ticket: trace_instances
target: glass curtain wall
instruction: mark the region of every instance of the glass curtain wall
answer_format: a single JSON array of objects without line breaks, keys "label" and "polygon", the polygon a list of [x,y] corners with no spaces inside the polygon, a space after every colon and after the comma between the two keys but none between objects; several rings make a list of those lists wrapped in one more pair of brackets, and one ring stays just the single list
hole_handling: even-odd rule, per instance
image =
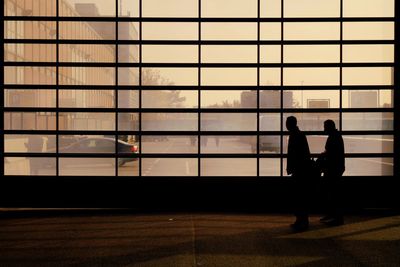
[{"label": "glass curtain wall", "polygon": [[3,162],[5,175],[92,176],[210,176],[277,177],[286,175],[287,132],[284,124],[287,116],[296,115],[301,129],[306,132],[311,151],[315,157],[323,151],[327,136],[323,132],[323,121],[333,119],[338,129],[342,131],[346,149],[346,176],[392,176],[394,167],[394,67],[395,29],[394,0],[88,0],[4,0],[4,83],[2,95],[4,107],[2,136],[4,140]]}]

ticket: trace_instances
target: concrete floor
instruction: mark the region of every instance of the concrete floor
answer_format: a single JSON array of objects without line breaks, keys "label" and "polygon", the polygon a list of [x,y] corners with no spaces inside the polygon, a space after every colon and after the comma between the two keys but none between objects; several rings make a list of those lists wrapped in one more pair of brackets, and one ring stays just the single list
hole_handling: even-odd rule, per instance
[{"label": "concrete floor", "polygon": [[400,216],[378,218],[366,217],[347,217],[345,225],[337,227],[326,227],[319,224],[317,216],[312,216],[310,230],[302,233],[293,233],[287,226],[294,220],[291,215],[220,214],[127,214],[54,216],[50,212],[48,216],[21,218],[10,218],[4,217],[0,219],[0,266],[188,266],[374,266],[400,266]]}]

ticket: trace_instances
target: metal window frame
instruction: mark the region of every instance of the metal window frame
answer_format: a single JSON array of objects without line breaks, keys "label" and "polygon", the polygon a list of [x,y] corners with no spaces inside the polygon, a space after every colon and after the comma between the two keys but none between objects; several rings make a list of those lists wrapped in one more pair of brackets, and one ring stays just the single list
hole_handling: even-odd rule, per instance
[{"label": "metal window frame", "polygon": [[[105,134],[112,134],[116,136],[126,133],[138,135],[140,144],[142,135],[198,135],[198,149],[197,154],[147,154],[139,150],[139,176],[141,178],[142,158],[198,158],[197,174],[201,178],[201,158],[257,158],[257,177],[259,177],[259,158],[280,158],[280,174],[278,178],[283,176],[283,160],[286,156],[283,147],[283,137],[287,135],[283,128],[283,114],[287,112],[297,112],[301,113],[316,112],[334,112],[339,114],[339,129],[342,129],[342,113],[347,112],[393,112],[394,128],[390,131],[343,131],[343,135],[394,135],[394,153],[356,153],[346,154],[347,158],[364,157],[386,157],[394,159],[394,176],[399,170],[399,138],[400,126],[399,119],[400,91],[397,72],[398,68],[398,24],[396,20],[398,13],[396,5],[394,18],[380,17],[359,17],[355,18],[343,17],[343,0],[340,1],[340,17],[330,18],[284,18],[284,0],[281,0],[281,18],[260,18],[260,0],[257,1],[257,17],[251,18],[202,18],[201,13],[201,0],[198,0],[198,18],[142,17],[142,0],[139,0],[139,17],[118,17],[118,0],[115,0],[116,10],[115,17],[65,17],[59,16],[59,0],[56,0],[56,17],[22,16],[4,16],[4,4],[1,8],[3,16],[2,25],[6,21],[56,21],[56,39],[2,39],[3,51],[5,43],[39,43],[56,45],[56,62],[5,62],[3,52],[2,81],[4,89],[56,89],[56,106],[52,108],[32,108],[4,107],[4,93],[0,99],[3,112],[22,112],[31,111],[56,113],[56,130],[35,131],[25,130],[4,130],[4,117],[1,115],[1,151],[4,152],[4,134],[56,134],[56,153],[3,153],[3,157],[44,157],[48,156],[56,158],[56,176],[59,175],[59,158],[88,156],[96,158],[110,157],[116,160],[114,175],[118,176],[118,157],[125,156],[117,152],[117,141],[115,152],[110,154],[60,154],[58,150],[58,134],[93,134],[99,131],[59,131],[58,112],[88,112],[89,108],[59,108],[59,90],[66,89],[92,90],[99,89],[109,89],[115,91],[115,108],[91,108],[89,112],[115,112],[115,131],[101,131]],[[148,90],[147,86],[142,85],[142,70],[146,67],[173,67],[182,68],[189,67],[198,69],[198,78],[197,85],[189,86],[173,86],[174,90],[198,90],[198,107],[187,109],[142,108],[142,90]],[[280,135],[280,154],[260,154],[259,145],[255,154],[200,154],[200,139],[201,135],[257,135],[257,143],[261,135]],[[257,90],[257,107],[235,110],[201,108],[201,89],[214,90]],[[198,131],[141,131],[142,114],[147,112],[189,112],[198,114]],[[283,84],[283,69],[292,67],[334,67],[340,69],[340,81],[338,85],[332,86],[296,86],[288,86]],[[324,45],[335,44],[340,46],[340,63],[283,63],[283,47],[290,44],[297,45],[317,44]],[[327,109],[283,108],[283,90],[339,90],[340,98],[340,107]],[[93,40],[59,39],[59,21],[107,21],[115,24],[116,36],[115,40]],[[105,63],[59,62],[59,44],[107,44],[114,45],[116,50],[116,57],[115,62]],[[198,63],[142,63],[142,45],[155,44],[198,45]],[[212,68],[224,67],[241,68],[257,68],[257,80],[255,86],[201,86],[201,71],[203,67]],[[257,113],[257,132],[243,131],[201,131],[201,114],[210,112],[217,113]],[[340,40],[283,40],[284,22],[340,22]],[[257,63],[201,63],[201,45],[252,45],[257,46]],[[59,67],[115,67],[115,85],[60,85],[59,78]],[[142,40],[142,22],[192,22],[198,24],[198,40]],[[201,40],[201,25],[206,22],[244,22],[257,24],[257,40]],[[343,56],[342,47],[346,44],[393,44],[395,48],[395,63],[343,63]],[[390,89],[394,91],[393,108],[342,108],[342,91],[349,89]],[[383,86],[358,86],[342,85],[342,73],[343,67],[394,67],[394,84]],[[10,84],[4,85],[4,69],[8,66],[51,66],[56,67],[56,83],[52,85],[34,85]],[[395,40],[343,40],[343,22],[393,22],[395,30]],[[124,86],[118,85],[118,67],[137,67],[139,71],[139,84],[135,86],[139,93],[139,108],[118,108],[118,90],[131,90],[133,86]],[[262,112],[280,113],[281,123],[281,131],[259,131],[259,115]],[[118,112],[137,112],[139,116],[139,131],[118,131]],[[260,89],[271,89],[280,90],[281,98],[280,108],[276,109],[260,108]],[[139,46],[139,63],[118,63],[118,48],[119,44],[135,44]],[[266,44],[281,45],[281,63],[260,63],[260,46]],[[281,24],[281,40],[268,41],[260,40],[260,26],[261,22],[277,22]],[[260,86],[260,71],[261,67],[269,67],[280,68],[281,77],[280,86]],[[118,40],[118,22],[139,22],[139,40]],[[323,134],[321,131],[304,131],[309,135]],[[152,89],[170,89],[170,87],[158,86],[151,86]],[[4,174],[4,160],[2,160],[0,173]]]}]

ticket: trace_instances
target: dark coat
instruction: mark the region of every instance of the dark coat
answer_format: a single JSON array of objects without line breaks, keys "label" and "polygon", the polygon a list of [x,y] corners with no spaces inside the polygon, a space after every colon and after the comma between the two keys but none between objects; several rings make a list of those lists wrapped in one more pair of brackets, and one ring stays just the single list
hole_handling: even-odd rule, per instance
[{"label": "dark coat", "polygon": [[288,174],[293,174],[293,176],[306,174],[309,171],[311,158],[310,157],[310,152],[306,136],[297,128],[296,130],[290,133],[289,138],[288,145],[287,166],[287,170]]},{"label": "dark coat", "polygon": [[325,175],[342,175],[345,170],[345,155],[344,144],[343,139],[339,131],[336,130],[330,134],[326,142],[324,155],[325,157]]}]

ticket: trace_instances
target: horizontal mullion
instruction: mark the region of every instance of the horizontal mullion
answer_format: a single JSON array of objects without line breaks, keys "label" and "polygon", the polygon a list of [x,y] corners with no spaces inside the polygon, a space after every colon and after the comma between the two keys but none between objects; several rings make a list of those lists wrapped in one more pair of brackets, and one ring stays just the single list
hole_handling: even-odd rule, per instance
[{"label": "horizontal mullion", "polygon": [[[113,153],[65,153],[59,152],[58,154],[54,153],[25,153],[6,152],[3,157],[38,157],[45,158],[43,157],[62,158],[133,158],[201,158],[287,158],[287,153],[281,154],[277,153],[277,154],[270,153],[270,154],[240,153],[175,153],[177,154],[169,153],[142,153],[140,157],[139,154]],[[394,157],[394,153],[345,153],[345,158],[390,158]],[[313,159],[321,155],[321,153],[312,153],[310,155]]]},{"label": "horizontal mullion", "polygon": [[94,108],[88,107],[88,108],[54,107],[45,108],[29,107],[4,107],[5,112],[81,112],[97,113],[112,112],[130,112],[153,113],[155,112],[160,113],[199,113],[197,112],[206,113],[254,113],[258,111],[262,112],[271,113],[314,113],[318,112],[322,113],[341,112],[394,112],[394,108],[281,108],[272,109],[270,108],[234,108],[230,109],[224,108]]},{"label": "horizontal mullion", "polygon": [[299,68],[304,67],[304,68],[311,67],[394,67],[396,63],[380,63],[376,62],[360,63],[259,63],[261,64],[255,63],[131,63],[109,62],[28,62],[6,61],[3,66],[48,66],[71,67],[163,67],[186,68],[221,68],[225,67],[234,68],[246,68],[269,67]]},{"label": "horizontal mullion", "polygon": [[91,21],[112,22],[121,21],[130,22],[128,21],[137,22],[141,21],[144,22],[260,22],[332,22],[339,22],[341,21],[346,22],[381,21],[395,21],[395,17],[322,17],[286,17],[268,18],[246,17],[200,17],[140,17],[105,16],[90,17],[80,16],[9,16],[3,16],[4,20],[13,21]]},{"label": "horizontal mullion", "polygon": [[[258,131],[260,132],[254,131],[141,131],[143,132],[135,131],[115,131],[71,130],[4,130],[5,135],[37,134],[46,135],[97,135],[123,135],[160,136],[168,135],[175,136],[202,135],[227,135],[234,136],[241,135],[245,136],[266,135],[279,135],[286,136],[290,133],[287,131]],[[354,130],[350,131],[348,130],[344,130],[340,132],[343,136],[360,135],[393,135],[395,131],[381,130]],[[325,131],[301,131],[307,135],[326,135]]]},{"label": "horizontal mullion", "polygon": [[[133,176],[118,174],[118,176],[113,175],[109,176],[102,176],[96,175],[83,177],[78,175],[74,176],[70,175],[64,175],[60,174],[59,176],[53,175],[31,176],[33,175],[14,175],[8,174],[3,177],[10,181],[20,181],[22,185],[27,181],[32,181],[34,176],[35,181],[47,181],[50,179],[54,181],[53,177],[58,177],[57,181],[65,182],[66,181],[82,182],[84,183],[92,181],[96,183],[107,181],[115,182],[119,179],[124,179],[125,182],[127,177],[130,181],[134,181],[140,184],[152,183],[154,185],[156,182],[158,185],[167,184],[172,181],[176,182],[189,183],[193,182],[212,185],[216,183],[240,183],[238,182],[251,183],[264,182],[268,180],[273,181],[289,181],[290,176],[265,176],[267,175],[251,176],[206,176],[202,175],[182,176],[155,176],[153,175]],[[382,176],[355,176],[353,175],[349,176],[345,176],[340,179],[347,182],[354,182],[356,181],[361,183],[366,181],[393,182],[398,182],[397,177],[393,175],[389,176],[388,175]]]},{"label": "horizontal mullion", "polygon": [[281,45],[279,44],[288,45],[331,45],[338,44],[336,45],[345,44],[395,44],[395,40],[282,40],[231,40],[114,40],[110,39],[110,40],[68,39],[62,39],[58,40],[54,39],[3,39],[5,43],[29,43],[52,44],[107,44],[131,44],[154,45],[257,45],[270,44]]},{"label": "horizontal mullion", "polygon": [[[141,85],[143,86],[135,85],[129,85],[125,86],[119,85],[62,85],[55,85],[14,84],[6,84],[3,88],[10,89],[30,89],[34,90],[39,89],[52,89],[79,90],[134,90],[183,90],[198,90],[199,86],[164,86],[157,85],[151,86]],[[352,90],[387,90],[394,89],[395,85],[353,85],[339,86],[341,85],[321,86],[316,85],[308,86],[291,86],[285,85],[287,86],[200,86],[201,90],[275,90],[324,90],[337,90],[341,89]]]}]

